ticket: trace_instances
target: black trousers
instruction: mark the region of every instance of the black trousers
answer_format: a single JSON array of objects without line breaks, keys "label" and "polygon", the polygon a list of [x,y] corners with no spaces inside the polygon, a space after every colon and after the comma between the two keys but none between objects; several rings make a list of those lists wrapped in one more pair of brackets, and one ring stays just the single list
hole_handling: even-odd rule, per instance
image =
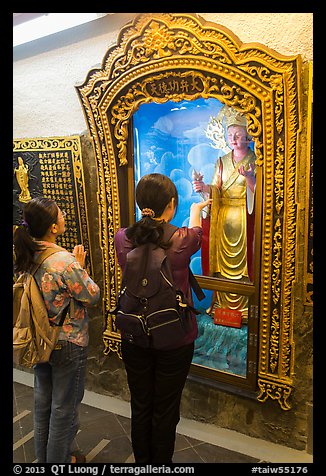
[{"label": "black trousers", "polygon": [[176,427],[180,418],[180,405],[181,397],[194,353],[194,343],[172,350],[164,350],[145,349],[130,343],[122,338],[122,355],[126,370],[131,397],[131,436],[134,455],[136,463],[171,464],[173,457],[176,433]]}]

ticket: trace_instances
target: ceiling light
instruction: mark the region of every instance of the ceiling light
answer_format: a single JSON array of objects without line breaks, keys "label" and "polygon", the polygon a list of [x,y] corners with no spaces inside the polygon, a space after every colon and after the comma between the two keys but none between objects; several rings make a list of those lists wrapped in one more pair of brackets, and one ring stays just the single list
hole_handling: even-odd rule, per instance
[{"label": "ceiling light", "polygon": [[13,47],[65,30],[95,20],[108,14],[104,13],[49,13],[26,22],[14,26],[13,31]]}]

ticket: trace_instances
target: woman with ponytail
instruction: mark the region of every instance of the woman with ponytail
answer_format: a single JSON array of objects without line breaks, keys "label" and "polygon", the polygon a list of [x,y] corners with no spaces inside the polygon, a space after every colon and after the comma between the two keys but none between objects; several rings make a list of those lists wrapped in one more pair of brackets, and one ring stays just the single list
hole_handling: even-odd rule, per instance
[{"label": "woman with ponytail", "polygon": [[14,269],[16,273],[28,272],[32,270],[40,253],[49,248],[56,251],[44,260],[34,276],[47,306],[49,319],[54,324],[59,324],[64,308],[71,306],[64,320],[57,345],[51,354],[49,362],[34,365],[34,437],[35,453],[38,463],[69,463],[84,462],[86,458],[77,451],[75,439],[79,426],[78,415],[79,405],[83,397],[88,343],[88,318],[87,307],[96,305],[100,296],[100,290],[84,269],[86,253],[82,245],[76,245],[72,253],[56,244],[56,238],[65,232],[65,212],[61,210],[53,199],[38,197],[29,201],[24,207],[22,224],[16,228],[14,235],[14,252],[15,258]]},{"label": "woman with ponytail", "polygon": [[[139,347],[125,339],[121,341],[122,357],[125,365],[131,397],[131,437],[135,463],[170,464],[173,458],[177,424],[180,418],[180,407],[181,397],[193,356],[195,340],[197,336],[197,324],[195,315],[192,315],[192,327],[182,340],[166,350]],[[168,242],[164,242],[164,228],[174,217],[178,204],[178,194],[174,183],[165,175],[155,173],[142,176],[136,188],[136,202],[141,211],[142,218],[130,227],[118,229],[115,238],[115,243],[119,265],[124,271],[127,253],[136,247],[146,243],[153,243],[165,249],[169,260],[176,288],[182,290],[189,304],[193,305],[189,278],[189,265],[191,256],[200,249],[202,236],[201,219],[201,212],[204,207],[210,204],[211,200],[191,204],[189,227],[178,228]]]}]

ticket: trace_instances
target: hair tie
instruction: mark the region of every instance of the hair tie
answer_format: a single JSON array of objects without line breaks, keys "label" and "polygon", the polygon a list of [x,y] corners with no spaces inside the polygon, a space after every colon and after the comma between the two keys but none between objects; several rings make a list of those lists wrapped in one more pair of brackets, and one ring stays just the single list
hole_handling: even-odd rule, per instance
[{"label": "hair tie", "polygon": [[25,227],[26,231],[29,232],[29,225],[28,224],[24,219],[21,223],[21,225]]},{"label": "hair tie", "polygon": [[155,217],[155,213],[152,209],[148,208],[143,208],[141,211],[142,218],[143,217],[148,217],[153,218]]}]

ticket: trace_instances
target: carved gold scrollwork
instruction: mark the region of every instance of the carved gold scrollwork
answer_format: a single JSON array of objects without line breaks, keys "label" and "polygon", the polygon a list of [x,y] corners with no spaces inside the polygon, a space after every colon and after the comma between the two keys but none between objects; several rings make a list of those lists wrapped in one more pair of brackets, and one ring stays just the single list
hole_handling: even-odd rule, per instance
[{"label": "carved gold scrollwork", "polygon": [[[309,133],[307,143],[307,156],[308,158],[306,166],[306,207],[305,244],[304,275],[304,283],[305,305],[309,306],[313,306],[313,213],[314,209],[313,190],[313,148],[311,135]],[[311,61],[309,65],[308,90],[308,99],[309,97],[308,105],[307,126],[308,132],[312,131],[312,120],[313,113],[312,109],[313,105],[313,65]]]},{"label": "carved gold scrollwork", "polygon": [[275,206],[276,210],[279,215],[284,204],[283,200],[284,196],[284,190],[283,186],[284,178],[284,145],[283,141],[279,138],[276,145],[275,170],[275,201],[276,199]]},{"label": "carved gold scrollwork", "polygon": [[104,354],[106,355],[110,353],[112,350],[112,352],[116,352],[120,358],[122,358],[121,354],[120,341],[119,343],[120,339],[119,337],[118,334],[116,339],[112,339],[108,338],[109,339],[104,339]]},{"label": "carved gold scrollwork", "polygon": [[280,334],[279,336],[280,330],[280,319],[279,314],[277,309],[274,309],[272,313],[271,324],[270,347],[270,367],[273,373],[275,372],[279,359],[279,342]]},{"label": "carved gold scrollwork", "polygon": [[291,406],[288,400],[290,396],[292,390],[289,386],[284,384],[262,379],[258,379],[258,384],[260,389],[260,393],[258,397],[258,401],[265,402],[269,396],[272,400],[277,400],[283,410],[290,410]]},{"label": "carved gold scrollwork", "polygon": [[[261,115],[260,109],[257,105],[257,99],[247,91],[239,86],[231,85],[223,79],[210,76],[206,74],[191,70],[192,71],[178,72],[171,71],[157,75],[153,75],[149,78],[145,78],[142,82],[138,81],[132,85],[128,92],[119,98],[115,104],[111,105],[110,113],[112,117],[111,122],[114,126],[114,135],[117,141],[118,155],[120,165],[127,165],[127,156],[128,122],[134,111],[138,109],[139,105],[150,101],[163,102],[170,100],[175,101],[179,101],[183,99],[195,99],[199,97],[216,97],[232,107],[237,108],[242,112],[247,114],[248,126],[248,130],[254,139],[261,135],[261,125],[259,119]],[[262,145],[258,140],[256,143],[256,154],[258,158],[262,156],[260,150]]]},{"label": "carved gold scrollwork", "polygon": [[281,222],[278,218],[274,227],[275,232],[273,237],[274,241],[273,250],[274,254],[274,258],[272,264],[273,264],[272,287],[273,292],[272,297],[275,305],[279,301],[281,289],[281,279],[282,257],[281,255],[282,251],[282,235]]},{"label": "carved gold scrollwork", "polygon": [[[101,248],[103,261],[104,293],[103,299],[105,312],[112,306],[120,283],[121,274],[114,252],[114,234],[120,225],[119,173],[128,165],[128,131],[131,117],[141,104],[149,102],[163,103],[169,100],[177,101],[213,97],[245,114],[247,118],[249,132],[254,140],[257,167],[261,167],[263,175],[262,187],[261,272],[259,314],[259,358],[257,374],[260,393],[257,400],[263,402],[270,398],[277,401],[285,411],[291,407],[289,400],[293,386],[294,363],[292,287],[295,279],[296,227],[297,210],[295,197],[297,148],[297,136],[300,129],[299,100],[299,76],[300,56],[284,57],[260,45],[244,45],[226,28],[206,22],[198,16],[189,14],[152,13],[139,15],[121,30],[117,44],[107,51],[101,68],[90,70],[84,84],[76,87],[86,116],[98,166],[98,194]],[[113,319],[109,314],[104,335],[105,353],[112,351],[119,353],[119,335],[116,331]],[[250,361],[250,373],[256,372],[254,361]]]}]

